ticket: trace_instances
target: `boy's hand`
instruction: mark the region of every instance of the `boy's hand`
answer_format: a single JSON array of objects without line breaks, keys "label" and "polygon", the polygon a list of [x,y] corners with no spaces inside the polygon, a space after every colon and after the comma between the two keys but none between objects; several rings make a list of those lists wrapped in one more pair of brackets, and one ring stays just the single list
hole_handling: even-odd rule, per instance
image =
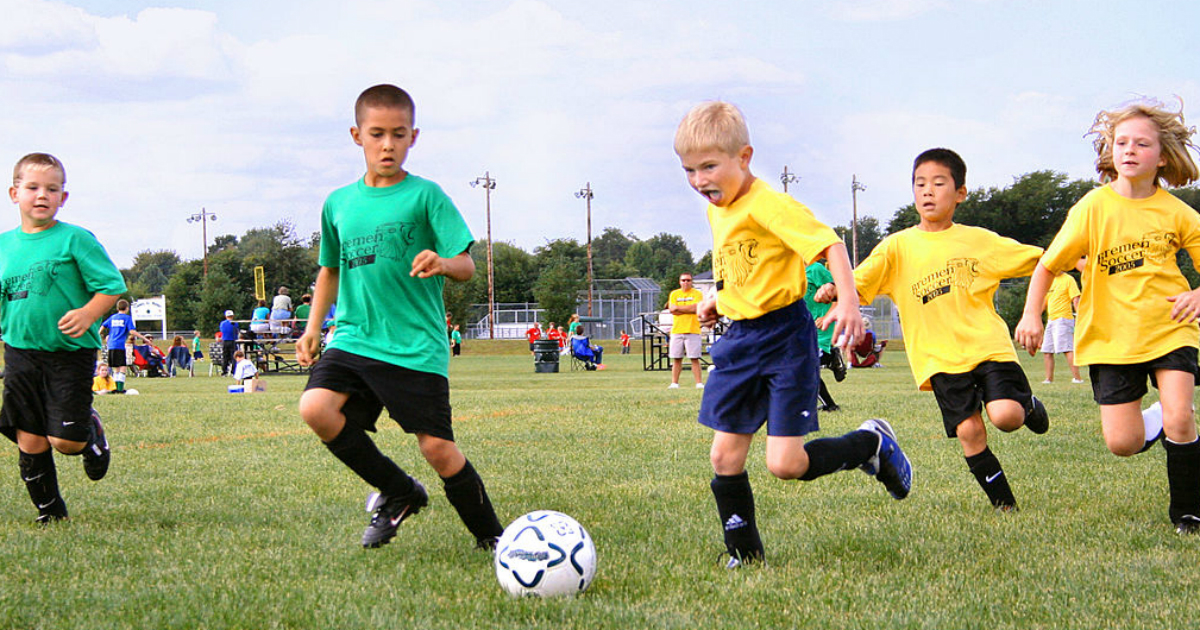
[{"label": "boy's hand", "polygon": [[815,302],[822,303],[829,303],[833,301],[837,298],[837,292],[836,285],[831,282],[823,285],[818,289],[813,298]]},{"label": "boy's hand", "polygon": [[1185,292],[1175,296],[1165,298],[1174,304],[1171,311],[1171,320],[1179,322],[1190,323],[1200,318],[1200,289]]},{"label": "boy's hand", "polygon": [[696,310],[700,324],[707,327],[713,325],[718,320],[717,301],[715,298],[705,298],[697,305]]},{"label": "boy's hand", "polygon": [[311,332],[307,331],[296,341],[296,358],[298,363],[303,366],[308,367],[314,363],[314,358],[320,349],[321,343],[321,335],[319,331],[315,332]]},{"label": "boy's hand", "polygon": [[821,329],[826,329],[830,321],[834,321],[833,339],[836,346],[844,350],[855,345],[857,341],[865,336],[865,326],[857,305],[849,301],[840,301],[828,311],[822,322]]},{"label": "boy's hand", "polygon": [[1037,352],[1041,347],[1044,333],[1044,329],[1039,312],[1038,316],[1034,317],[1027,315],[1023,316],[1016,327],[1014,333],[1014,341],[1028,351],[1031,356],[1036,356]]},{"label": "boy's hand", "polygon": [[72,338],[77,338],[83,335],[90,327],[94,323],[96,318],[91,316],[84,308],[69,310],[58,322],[58,327],[61,332]]},{"label": "boy's hand", "polygon": [[444,263],[444,259],[431,250],[423,250],[415,256],[412,265],[412,269],[410,276],[422,278],[428,278],[437,275],[445,275]]}]

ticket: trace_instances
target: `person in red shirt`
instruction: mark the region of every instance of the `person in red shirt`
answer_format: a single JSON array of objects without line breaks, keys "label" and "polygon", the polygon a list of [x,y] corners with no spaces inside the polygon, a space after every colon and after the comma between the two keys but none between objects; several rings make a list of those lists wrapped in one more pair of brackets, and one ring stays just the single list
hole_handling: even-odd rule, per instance
[{"label": "person in red shirt", "polygon": [[630,350],[630,337],[626,331],[622,330],[620,336],[621,354],[629,354]]},{"label": "person in red shirt", "polygon": [[534,343],[542,337],[542,333],[539,322],[534,322],[533,326],[527,330],[526,335],[529,342],[529,346],[531,353],[534,351]]}]

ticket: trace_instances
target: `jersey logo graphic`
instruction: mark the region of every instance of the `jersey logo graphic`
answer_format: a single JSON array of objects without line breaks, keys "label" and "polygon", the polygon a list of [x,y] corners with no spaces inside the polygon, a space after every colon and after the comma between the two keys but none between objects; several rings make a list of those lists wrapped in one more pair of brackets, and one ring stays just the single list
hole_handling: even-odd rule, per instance
[{"label": "jersey logo graphic", "polygon": [[41,296],[47,295],[58,275],[59,261],[45,260],[31,264],[25,273],[3,279],[0,291],[6,301],[14,301],[27,298],[30,293]]},{"label": "jersey logo graphic", "polygon": [[1141,267],[1148,261],[1156,265],[1162,265],[1173,258],[1174,253],[1179,249],[1179,241],[1177,233],[1166,231],[1145,233],[1138,241],[1121,244],[1099,253],[1097,257],[1097,264],[1099,271],[1113,275]]},{"label": "jersey logo graphic", "polygon": [[376,230],[376,238],[378,245],[376,253],[380,256],[396,260],[407,260],[405,254],[414,242],[413,233],[416,224],[405,222],[390,222],[378,226]]},{"label": "jersey logo graphic", "polygon": [[953,287],[964,291],[970,288],[974,281],[979,275],[979,260],[972,258],[956,258],[948,260],[945,267],[923,278],[912,285],[911,290],[913,294],[922,304],[926,304],[940,296],[951,293]]},{"label": "jersey logo graphic", "polygon": [[722,279],[727,279],[735,286],[743,285],[748,279],[758,261],[756,253],[758,243],[757,239],[746,239],[723,246],[717,253],[714,264]]}]

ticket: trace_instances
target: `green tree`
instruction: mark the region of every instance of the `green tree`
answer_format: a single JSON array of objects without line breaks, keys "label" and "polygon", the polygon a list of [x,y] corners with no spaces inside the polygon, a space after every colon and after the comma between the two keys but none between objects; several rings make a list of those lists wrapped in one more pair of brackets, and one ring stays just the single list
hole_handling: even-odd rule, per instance
[{"label": "green tree", "polygon": [[210,265],[209,275],[202,281],[199,300],[195,313],[198,326],[205,336],[214,335],[220,322],[224,319],[223,314],[225,310],[230,309],[239,312],[236,305],[245,303],[246,291],[234,283],[221,267]]},{"label": "green tree", "polygon": [[695,262],[689,249],[681,236],[665,233],[661,233],[649,239],[633,243],[626,254],[626,264],[634,270],[637,276],[651,278],[667,291],[677,288],[678,275],[684,272],[695,273]]},{"label": "green tree", "polygon": [[175,272],[165,286],[163,292],[167,301],[168,328],[175,330],[201,329],[198,313],[203,276],[203,265],[201,260],[193,260],[182,263],[176,267]]},{"label": "green tree", "polygon": [[[632,233],[627,234],[614,227],[606,227],[601,235],[592,241],[593,263],[594,269],[607,268],[616,263],[620,265],[614,268],[623,268],[625,256],[630,246],[639,240]],[[619,276],[607,275],[603,277],[625,277]]]},{"label": "green tree", "polygon": [[710,249],[697,261],[696,266],[695,273],[699,274],[700,273],[707,272],[712,270],[712,250]]},{"label": "green tree", "polygon": [[[534,302],[532,287],[537,275],[538,267],[534,256],[514,245],[504,242],[498,242],[493,245],[493,268],[496,302]],[[486,266],[483,270],[486,279]]]},{"label": "green tree", "polygon": [[278,287],[285,286],[299,293],[311,286],[316,277],[317,267],[313,263],[307,243],[298,238],[290,221],[283,220],[268,228],[258,228],[247,231],[236,247],[243,260],[243,267],[249,269],[252,277],[254,267],[263,266],[267,298],[269,302]]},{"label": "green tree", "polygon": [[570,261],[560,259],[552,262],[549,267],[543,269],[533,287],[533,293],[539,305],[544,311],[544,315],[547,321],[565,322],[577,309],[577,295],[580,290],[586,290],[586,281]]},{"label": "green tree", "polygon": [[[867,257],[884,236],[877,218],[872,216],[860,217],[857,223],[857,243],[858,259],[852,262],[855,266]],[[832,228],[845,244],[848,254],[853,258],[853,243],[850,226],[837,226]]]}]

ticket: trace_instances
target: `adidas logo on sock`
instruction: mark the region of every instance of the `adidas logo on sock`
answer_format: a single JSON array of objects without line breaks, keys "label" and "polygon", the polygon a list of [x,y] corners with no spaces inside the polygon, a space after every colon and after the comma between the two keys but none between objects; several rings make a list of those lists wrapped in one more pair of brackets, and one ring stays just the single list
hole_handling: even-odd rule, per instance
[{"label": "adidas logo on sock", "polygon": [[734,514],[724,523],[724,530],[729,531],[745,527],[749,524],[738,515]]}]

